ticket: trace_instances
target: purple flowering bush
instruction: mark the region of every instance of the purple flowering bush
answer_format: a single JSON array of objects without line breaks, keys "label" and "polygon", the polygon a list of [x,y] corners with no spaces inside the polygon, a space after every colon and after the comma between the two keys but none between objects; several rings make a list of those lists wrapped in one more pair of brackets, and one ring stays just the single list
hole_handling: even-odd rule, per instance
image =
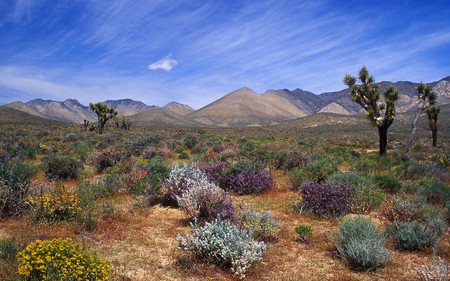
[{"label": "purple flowering bush", "polygon": [[326,184],[312,183],[303,185],[299,194],[302,196],[302,200],[294,206],[300,213],[305,212],[320,216],[341,216],[350,212],[353,201],[353,194],[351,189],[345,185],[336,185]]},{"label": "purple flowering bush", "polygon": [[235,192],[241,195],[246,194],[255,194],[264,192],[273,186],[273,177],[268,169],[258,163],[247,161],[241,161],[235,164],[229,164],[224,162],[208,163],[204,169],[208,179],[215,182],[223,189]]}]

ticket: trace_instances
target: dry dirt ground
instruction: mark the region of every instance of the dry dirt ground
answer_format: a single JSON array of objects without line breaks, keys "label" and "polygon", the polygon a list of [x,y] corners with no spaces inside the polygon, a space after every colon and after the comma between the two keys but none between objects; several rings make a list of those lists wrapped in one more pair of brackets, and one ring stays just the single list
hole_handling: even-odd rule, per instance
[{"label": "dry dirt ground", "polygon": [[[24,244],[38,239],[71,238],[78,243],[98,252],[113,263],[111,280],[233,280],[227,270],[212,264],[204,264],[191,259],[190,255],[177,249],[176,234],[186,235],[191,232],[187,217],[182,211],[158,205],[153,207],[137,207],[132,195],[125,191],[115,195],[112,199],[116,209],[114,215],[101,221],[95,231],[87,232],[80,225],[65,223],[51,224],[30,222],[27,217],[10,218],[0,221],[0,237],[15,237]],[[431,263],[431,249],[421,252],[401,252],[394,249],[395,255],[385,268],[372,272],[355,272],[348,268],[345,263],[336,256],[333,245],[328,238],[337,228],[337,220],[333,218],[322,219],[296,214],[291,211],[291,206],[298,198],[297,193],[291,190],[286,174],[281,171],[273,171],[276,181],[276,188],[264,194],[248,196],[232,196],[236,204],[252,204],[255,210],[270,210],[274,215],[279,217],[282,229],[279,239],[268,244],[263,261],[251,268],[245,280],[418,280],[415,267]],[[314,228],[314,237],[309,244],[302,244],[297,238],[294,227],[303,223],[311,224]],[[450,240],[448,235],[438,246],[438,255],[448,262],[450,258]],[[369,215],[383,227],[389,223],[375,212]]]}]

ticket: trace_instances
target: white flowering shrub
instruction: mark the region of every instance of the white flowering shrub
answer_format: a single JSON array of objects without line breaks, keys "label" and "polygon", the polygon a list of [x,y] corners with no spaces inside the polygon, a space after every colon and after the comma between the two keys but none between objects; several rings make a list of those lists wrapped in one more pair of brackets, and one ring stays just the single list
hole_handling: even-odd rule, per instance
[{"label": "white flowering shrub", "polygon": [[211,223],[206,223],[203,227],[199,227],[195,224],[191,224],[193,231],[193,235],[189,235],[183,238],[179,233],[177,239],[179,249],[192,252],[196,258],[224,266],[229,267],[233,275],[239,278],[245,278],[245,274],[253,264],[262,260],[263,251],[266,249],[264,242],[258,242],[253,239],[251,231],[243,230],[225,220],[217,220]]},{"label": "white flowering shrub", "polygon": [[202,177],[202,180],[193,184],[187,189],[182,192],[181,196],[176,196],[179,208],[183,210],[192,218],[209,221],[216,218],[228,219],[233,217],[234,208],[231,202],[223,191],[213,183]]}]

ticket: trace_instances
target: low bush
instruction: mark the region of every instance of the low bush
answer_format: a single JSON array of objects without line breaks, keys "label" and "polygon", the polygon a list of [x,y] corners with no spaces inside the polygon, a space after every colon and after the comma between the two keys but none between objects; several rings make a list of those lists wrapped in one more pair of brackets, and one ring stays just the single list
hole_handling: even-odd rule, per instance
[{"label": "low bush", "polygon": [[227,197],[223,190],[218,187],[213,183],[208,181],[205,176],[201,181],[195,182],[187,189],[182,191],[181,195],[176,196],[178,206],[188,214],[192,219],[196,219],[200,221],[210,221],[217,218],[225,219],[229,219],[233,218],[234,212],[234,208],[231,201]]},{"label": "low bush", "polygon": [[418,196],[427,202],[441,205],[442,206],[446,206],[450,207],[450,186],[438,180],[433,180],[426,184],[421,185],[416,192]]},{"label": "low bush", "polygon": [[80,211],[81,213],[80,200],[76,193],[68,190],[65,186],[59,183],[56,183],[53,190],[51,190],[46,193],[42,193],[29,197],[27,202],[31,208],[33,220],[37,221],[42,220],[50,221],[65,220],[70,220],[76,218]]},{"label": "low bush", "polygon": [[360,174],[362,174],[368,176],[373,175],[376,173],[380,172],[382,169],[382,164],[381,162],[371,158],[359,158],[351,164],[351,170]]},{"label": "low bush", "polygon": [[336,164],[332,160],[325,157],[323,157],[315,160],[307,164],[303,167],[303,170],[305,174],[307,179],[311,181],[320,183],[324,181],[332,174],[337,171],[338,171],[338,168]]},{"label": "low bush", "polygon": [[389,250],[385,248],[386,236],[383,231],[379,230],[374,223],[371,222],[369,218],[361,217],[351,218],[353,217],[347,217],[342,219],[338,223],[339,229],[331,239],[335,243],[339,257],[340,257],[350,265],[352,269],[359,270],[374,270],[385,265],[392,257],[393,255]]},{"label": "low bush", "polygon": [[261,193],[269,189],[273,186],[273,177],[268,169],[258,163],[246,160],[245,160],[232,164],[227,164],[223,162],[210,163],[204,168],[205,172],[210,180],[217,182],[220,187],[225,190],[229,190],[237,193],[241,195],[244,194],[254,194]]},{"label": "low bush", "polygon": [[192,252],[195,258],[205,261],[212,262],[216,264],[230,268],[233,275],[239,278],[245,278],[245,274],[253,264],[262,260],[262,254],[266,247],[264,242],[255,241],[250,232],[246,230],[242,230],[228,221],[224,220],[217,220],[211,223],[206,223],[203,227],[199,227],[195,224],[191,224],[193,231],[193,235],[189,235],[183,238],[179,233],[177,239],[179,249]]},{"label": "low bush", "polygon": [[103,150],[102,153],[93,158],[93,162],[98,171],[101,172],[106,169],[115,165],[122,161],[123,161],[129,158],[129,156],[121,152],[113,150]]},{"label": "low bush", "polygon": [[253,238],[257,240],[269,241],[277,239],[281,231],[279,220],[272,215],[270,211],[254,211],[252,207],[249,209],[245,209],[240,215],[240,222],[241,228],[251,231]]},{"label": "low bush", "polygon": [[0,239],[0,260],[11,260],[15,259],[17,254],[21,251],[22,245],[21,245],[17,242],[15,238],[2,238],[4,239]]},{"label": "low bush", "polygon": [[62,153],[53,153],[48,155],[43,156],[41,160],[42,161],[47,178],[54,180],[59,180],[76,179],[79,175],[82,168],[82,164],[76,157]]},{"label": "low bush", "polygon": [[162,187],[164,191],[167,204],[177,206],[177,197],[180,197],[184,191],[188,189],[195,184],[198,185],[202,182],[209,180],[206,175],[203,171],[198,168],[196,164],[189,166],[186,162],[182,167],[178,163],[174,163],[169,174],[168,178],[162,182]]},{"label": "low bush", "polygon": [[417,222],[404,222],[402,223],[394,222],[391,228],[393,235],[398,247],[402,250],[414,251],[416,250],[421,251],[427,248],[432,245],[434,237],[433,232],[428,228],[421,224]]},{"label": "low bush", "polygon": [[365,176],[350,172],[346,173],[336,173],[331,176],[327,181],[327,183],[335,185],[340,185],[345,184],[352,190],[354,198],[351,209],[352,213],[362,214],[366,214],[373,210],[377,209],[383,202],[385,195],[381,192],[380,192],[371,179]]},{"label": "low bush", "polygon": [[74,245],[70,238],[65,240],[57,239],[40,241],[40,239],[30,244],[22,251],[17,256],[20,263],[18,270],[20,275],[30,280],[53,280],[57,281],[74,280],[108,280],[111,267],[108,261],[93,252],[88,251],[78,245]]},{"label": "low bush", "polygon": [[31,173],[31,166],[27,164],[10,161],[6,162],[0,162],[0,217],[5,216],[22,214],[26,207],[25,203],[29,194]]},{"label": "low bush", "polygon": [[188,153],[183,151],[184,152],[181,152],[178,156],[179,159],[189,159],[190,157]]},{"label": "low bush", "polygon": [[388,220],[393,221],[414,221],[419,217],[420,205],[417,201],[408,199],[407,197],[399,195],[394,195],[394,196],[387,198],[384,202],[381,207],[381,212]]},{"label": "low bush", "polygon": [[386,192],[393,193],[395,193],[399,191],[402,187],[402,182],[396,178],[392,176],[388,175],[375,175],[373,178],[374,182],[377,184],[380,189]]},{"label": "low bush", "polygon": [[353,201],[353,194],[350,188],[345,185],[334,185],[326,184],[313,183],[302,186],[300,193],[301,197],[301,201],[294,206],[300,213],[304,212],[319,216],[339,216],[344,215],[350,212]]},{"label": "low bush", "polygon": [[197,138],[193,137],[195,136],[190,135],[186,137],[183,142],[186,147],[190,149],[192,149],[198,142]]},{"label": "low bush", "polygon": [[300,236],[300,240],[305,243],[308,244],[309,244],[309,242],[313,236],[313,227],[310,225],[302,224],[295,227],[295,232]]}]

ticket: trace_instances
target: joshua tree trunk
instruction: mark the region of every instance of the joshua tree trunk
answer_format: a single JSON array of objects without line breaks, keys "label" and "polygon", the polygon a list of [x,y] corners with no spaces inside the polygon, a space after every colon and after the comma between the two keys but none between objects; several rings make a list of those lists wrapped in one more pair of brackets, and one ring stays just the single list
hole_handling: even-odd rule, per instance
[{"label": "joshua tree trunk", "polygon": [[388,126],[380,126],[378,127],[379,137],[379,154],[382,155],[387,155],[387,136]]},{"label": "joshua tree trunk", "polygon": [[432,146],[435,147],[437,146],[437,128],[436,130],[432,130]]},{"label": "joshua tree trunk", "polygon": [[408,139],[403,148],[402,153],[407,153],[409,150],[415,137],[416,132],[417,128],[417,124],[420,116],[424,109],[424,107],[420,105],[419,106],[416,112],[415,117],[412,123],[412,130],[408,138]]}]

